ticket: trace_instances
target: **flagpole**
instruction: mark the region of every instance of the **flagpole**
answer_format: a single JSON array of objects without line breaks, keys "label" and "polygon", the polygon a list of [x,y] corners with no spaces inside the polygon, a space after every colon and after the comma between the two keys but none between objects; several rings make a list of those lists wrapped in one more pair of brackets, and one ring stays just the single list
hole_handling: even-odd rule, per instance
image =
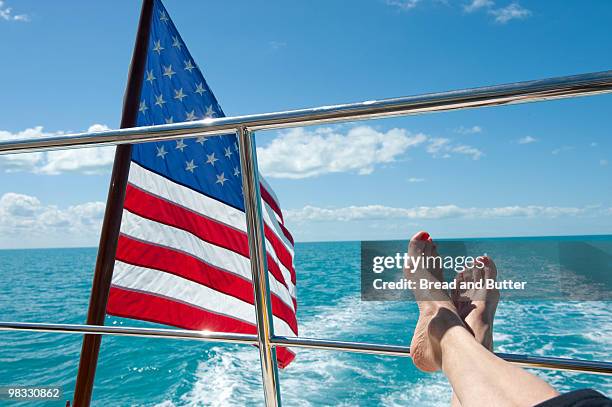
[{"label": "flagpole", "polygon": [[[106,310],[112,277],[113,268],[119,235],[124,201],[128,178],[132,148],[130,144],[117,146],[107,199],[106,209],[102,227],[89,304],[87,319],[87,325],[104,325]],[[143,0],[136,38],[124,96],[121,123],[121,128],[135,127],[137,119],[139,102],[144,74],[154,0]],[[86,407],[90,405],[101,340],[101,335],[84,335],[75,389],[73,404],[77,407]]]}]

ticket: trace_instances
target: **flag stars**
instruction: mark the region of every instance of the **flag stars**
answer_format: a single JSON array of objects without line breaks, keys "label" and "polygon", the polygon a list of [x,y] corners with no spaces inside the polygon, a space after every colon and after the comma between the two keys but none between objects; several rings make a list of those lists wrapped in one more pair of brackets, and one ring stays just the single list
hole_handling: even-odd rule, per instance
[{"label": "flag stars", "polygon": [[188,96],[183,92],[183,88],[181,88],[177,91],[178,90],[174,90],[175,94],[174,98],[179,100],[181,102],[184,100],[182,99]]},{"label": "flag stars", "polygon": [[210,104],[207,108],[205,115],[205,118],[212,118],[216,114],[213,110],[212,104],[211,106]]},{"label": "flag stars", "polygon": [[167,124],[171,124],[174,123],[173,116],[170,117],[165,119],[165,123]]},{"label": "flag stars", "polygon": [[195,164],[193,159],[189,161],[186,161],[186,166],[185,170],[190,172],[193,173],[195,168],[197,168],[197,165]]},{"label": "flag stars", "polygon": [[224,152],[225,157],[229,158],[227,159],[231,158],[232,153],[233,154],[230,147],[226,147],[228,148],[224,148],[225,154]]},{"label": "flag stars", "polygon": [[192,121],[196,120],[195,111],[195,110],[190,111],[192,112],[187,112],[186,117],[186,121]]},{"label": "flag stars", "polygon": [[239,147],[236,141],[234,144],[234,148],[237,153],[239,151]]},{"label": "flag stars", "polygon": [[164,70],[163,76],[167,76],[170,79],[172,79],[172,76],[176,74],[176,72],[172,70],[172,65],[167,66],[169,67],[163,66],[163,70]]},{"label": "flag stars", "polygon": [[198,93],[201,97],[206,91],[203,86],[203,84],[201,81],[196,87],[195,93]]},{"label": "flag stars", "polygon": [[174,147],[182,152],[187,146],[182,139],[176,141],[176,147]]},{"label": "flag stars", "polygon": [[139,110],[142,114],[146,114],[145,113],[148,108],[145,101],[143,101],[145,100],[141,101],[139,106]]},{"label": "flag stars", "polygon": [[224,173],[223,171],[220,175],[216,175],[217,179],[216,182],[217,184],[221,184],[221,186],[224,186],[224,184],[227,180],[224,175]]},{"label": "flag stars", "polygon": [[196,140],[196,143],[198,143],[202,145],[204,145],[204,144],[207,140],[207,138],[203,136],[198,136]]},{"label": "flag stars", "polygon": [[178,48],[176,49],[181,50],[182,46],[182,45],[178,37],[177,36],[173,36],[173,41],[172,46]]},{"label": "flag stars", "polygon": [[215,157],[215,153],[214,152],[209,155],[210,154],[205,155],[207,156],[207,160],[206,163],[211,165],[214,166],[215,162],[219,160]]},{"label": "flag stars", "polygon": [[234,171],[233,173],[235,177],[238,177],[240,173],[239,167],[237,165],[235,168],[234,166]]},{"label": "flag stars", "polygon": [[159,19],[163,22],[166,23],[170,20],[169,19],[165,11],[161,11]]},{"label": "flag stars", "polygon": [[161,40],[158,40],[154,42],[154,46],[153,51],[158,53],[158,55],[160,55],[162,50],[166,49],[162,46],[161,45]]},{"label": "flag stars", "polygon": [[155,96],[156,102],[155,100],[155,105],[161,107],[159,108],[163,108],[163,104],[167,103],[166,102],[163,98],[163,94],[158,95],[160,96]]},{"label": "flag stars", "polygon": [[193,65],[191,60],[187,60],[185,61],[184,62],[185,65],[184,70],[190,71],[189,72],[191,73],[192,70],[196,68]]},{"label": "flag stars", "polygon": [[162,158],[160,159],[165,159],[165,155],[169,153],[166,151],[164,146],[163,145],[160,147],[156,147],[157,151],[157,152],[156,156]]},{"label": "flag stars", "polygon": [[153,70],[151,70],[146,72],[146,81],[148,81],[151,85],[156,78],[153,73]]}]

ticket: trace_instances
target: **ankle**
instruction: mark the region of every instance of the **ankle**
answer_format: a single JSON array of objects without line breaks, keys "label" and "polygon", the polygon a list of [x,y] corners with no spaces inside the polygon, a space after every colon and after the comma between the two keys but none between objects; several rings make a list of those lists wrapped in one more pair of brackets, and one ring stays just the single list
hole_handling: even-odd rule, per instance
[{"label": "ankle", "polygon": [[438,343],[440,343],[448,331],[454,327],[458,327],[467,332],[463,323],[460,317],[450,309],[443,307],[438,307],[435,311],[435,313],[431,319],[428,326],[428,333],[431,339]]}]

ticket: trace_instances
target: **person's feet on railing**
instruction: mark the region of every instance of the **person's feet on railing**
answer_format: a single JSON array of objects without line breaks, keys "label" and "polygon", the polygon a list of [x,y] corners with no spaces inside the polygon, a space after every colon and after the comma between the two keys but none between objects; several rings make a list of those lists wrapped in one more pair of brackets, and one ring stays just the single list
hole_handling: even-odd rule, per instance
[{"label": "person's feet on railing", "polygon": [[[426,372],[442,370],[452,385],[453,393],[452,406],[532,406],[542,403],[541,407],[568,406],[612,406],[611,400],[592,390],[582,390],[561,395],[542,379],[496,356],[493,352],[492,327],[499,296],[498,290],[474,289],[466,290],[458,289],[449,294],[440,289],[433,288],[418,289],[414,293],[418,304],[419,316],[411,343],[411,356],[417,368]],[[417,257],[438,256],[436,245],[428,232],[419,232],[411,238],[408,247],[408,255]],[[424,279],[430,282],[443,282],[443,269],[434,267],[427,267],[431,262],[421,261],[415,269],[405,269],[406,278],[415,280]],[[456,277],[457,281],[478,281],[489,278],[496,279],[497,269],[491,258],[479,257],[484,267],[477,270],[473,268]]]}]

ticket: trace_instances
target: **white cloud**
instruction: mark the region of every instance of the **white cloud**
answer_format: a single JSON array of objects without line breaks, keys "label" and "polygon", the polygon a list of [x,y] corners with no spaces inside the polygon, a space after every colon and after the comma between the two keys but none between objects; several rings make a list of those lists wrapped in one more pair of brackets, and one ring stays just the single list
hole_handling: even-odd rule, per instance
[{"label": "white cloud", "polygon": [[468,145],[462,144],[457,145],[453,144],[451,140],[447,138],[430,138],[426,150],[426,151],[434,157],[448,158],[452,156],[452,153],[466,155],[470,156],[474,161],[479,159],[485,154],[477,148]]},{"label": "white cloud", "polygon": [[43,205],[39,199],[33,196],[11,192],[7,192],[0,197],[0,229],[2,238],[8,239],[12,238],[27,239],[32,236],[45,236],[56,233],[69,234],[76,234],[85,238],[98,235],[100,229],[105,207],[104,202],[91,202],[68,207],[63,209],[53,205]]},{"label": "white cloud", "polygon": [[308,130],[301,128],[289,130],[273,140],[268,146],[258,148],[258,160],[260,169],[264,175],[276,178],[290,178],[294,179],[312,177],[328,173],[343,172],[356,172],[360,174],[371,174],[377,165],[393,162],[409,149],[424,143],[429,138],[423,134],[413,134],[403,129],[394,128],[386,132],[380,132],[369,126],[359,126],[351,129],[344,135],[331,128],[321,128],[314,130]]},{"label": "white cloud", "polygon": [[444,138],[433,138],[429,140],[429,143],[425,150],[432,155],[436,156],[437,155],[442,151],[447,149],[450,143],[450,139]]},{"label": "white cloud", "polygon": [[468,127],[461,126],[455,130],[456,133],[463,134],[474,134],[481,133],[483,130],[481,126],[474,125],[476,126]]},{"label": "white cloud", "polygon": [[483,8],[488,8],[493,6],[494,2],[490,0],[472,0],[472,2],[464,5],[464,11],[470,13],[479,10]]},{"label": "white cloud", "polygon": [[450,152],[458,154],[461,154],[470,156],[473,160],[477,160],[481,158],[484,154],[482,151],[477,148],[471,146],[465,145],[456,145],[458,146],[451,147]]},{"label": "white cloud", "polygon": [[538,141],[539,140],[531,136],[526,136],[517,140],[517,143],[520,144],[527,144],[534,143]]},{"label": "white cloud", "polygon": [[[473,13],[483,11],[492,16],[497,23],[504,24],[512,20],[520,20],[525,19],[531,16],[532,12],[528,9],[522,6],[518,2],[514,2],[502,7],[495,7],[495,2],[492,0],[472,0],[469,2],[463,4],[463,11],[466,13]],[[386,4],[397,8],[402,11],[409,11],[415,8],[423,2],[422,0],[385,0]],[[438,0],[438,2],[445,4],[449,3],[445,0]]]},{"label": "white cloud", "polygon": [[25,14],[13,14],[13,9],[5,5],[5,0],[0,0],[0,19],[7,21],[11,21],[26,22],[30,21],[29,16]]},{"label": "white cloud", "polygon": [[258,148],[258,160],[261,172],[268,177],[297,179],[317,176],[329,173],[344,172],[354,172],[363,175],[371,174],[377,166],[397,161],[404,154],[410,149],[424,146],[426,152],[435,157],[448,158],[455,154],[466,155],[475,160],[484,155],[482,151],[469,145],[453,143],[449,138],[434,138],[421,133],[412,133],[404,129],[394,128],[385,132],[379,131],[369,126],[358,126],[350,129],[344,134],[333,128],[320,128],[313,130],[301,128],[293,129],[283,133],[266,146]]},{"label": "white cloud", "polygon": [[[99,148],[76,149],[20,154],[13,154],[0,156],[0,166],[7,172],[25,171],[42,174],[53,175],[69,172],[77,172],[90,175],[104,173],[109,171],[114,159],[114,147],[97,147]],[[57,136],[65,132],[45,132],[41,125],[15,133],[0,130],[0,141],[12,141],[27,138],[43,138]],[[107,125],[95,124],[89,127],[88,131],[99,131],[108,130]]]},{"label": "white cloud", "polygon": [[553,155],[557,155],[563,152],[565,152],[573,150],[575,148],[572,146],[563,146],[552,150],[551,154],[552,153]]},{"label": "white cloud", "polygon": [[410,10],[416,7],[420,1],[421,0],[386,0],[386,4],[392,6],[393,6],[405,11]]},{"label": "white cloud", "polygon": [[426,180],[423,178],[412,177],[408,179],[408,182],[413,183],[418,183],[423,182]]},{"label": "white cloud", "polygon": [[608,160],[605,159],[601,159],[599,162],[600,165],[603,166],[607,166],[608,164]]},{"label": "white cloud", "polygon": [[531,11],[523,7],[518,3],[515,2],[507,6],[502,8],[488,10],[490,14],[495,17],[495,21],[499,23],[504,24],[512,20],[517,19],[519,20],[527,18],[532,15]]},{"label": "white cloud", "polygon": [[466,13],[470,13],[485,10],[490,15],[494,17],[494,19],[497,23],[504,24],[512,20],[518,20],[530,17],[532,13],[531,11],[521,6],[518,2],[514,2],[504,7],[495,8],[495,2],[492,0],[473,0],[469,3],[464,5],[463,8]]},{"label": "white cloud", "polygon": [[524,206],[512,206],[481,208],[470,207],[464,208],[454,205],[424,206],[409,208],[401,208],[378,205],[368,205],[364,206],[351,206],[339,208],[324,208],[313,206],[306,206],[302,209],[286,211],[287,219],[295,222],[316,221],[348,221],[394,219],[411,219],[415,220],[430,219],[463,218],[481,218],[538,217],[556,218],[562,216],[576,216],[606,213],[610,214],[610,208],[588,207],[579,208],[575,207],[552,207],[534,205]]}]

